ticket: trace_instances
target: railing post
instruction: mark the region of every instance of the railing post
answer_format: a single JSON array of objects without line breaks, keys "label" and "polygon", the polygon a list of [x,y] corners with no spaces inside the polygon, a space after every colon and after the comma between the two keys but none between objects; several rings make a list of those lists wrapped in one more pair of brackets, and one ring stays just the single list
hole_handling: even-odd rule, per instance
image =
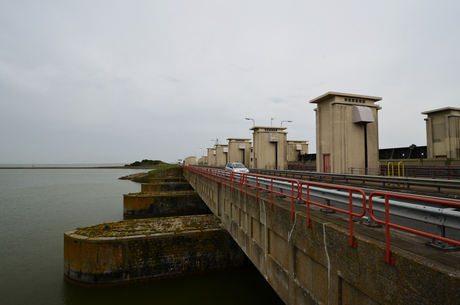
[{"label": "railing post", "polygon": [[257,204],[259,202],[258,195],[259,186],[258,181],[258,175],[256,178],[256,200]]},{"label": "railing post", "polygon": [[395,265],[394,258],[391,257],[390,244],[390,227],[389,222],[390,224],[389,215],[389,199],[388,195],[385,195],[385,222],[386,242],[386,249],[385,262],[393,266]]},{"label": "railing post", "polygon": [[[294,180],[291,184],[291,219],[295,220],[294,207]],[[297,182],[298,195],[299,197],[299,195],[300,189],[299,191],[300,186]]]},{"label": "railing post", "polygon": [[271,178],[271,192],[270,190],[271,198],[271,210],[275,209],[273,207],[273,178]]},{"label": "railing post", "polygon": [[[310,187],[309,189],[310,185],[311,184],[307,184],[307,226],[311,228],[312,228],[312,223],[310,217]],[[303,188],[301,186],[301,188],[303,192]]]},{"label": "railing post", "polygon": [[349,193],[349,204],[350,208],[349,212],[350,228],[350,241],[349,245],[354,248],[358,247],[357,246],[356,241],[354,241],[353,236],[353,202],[352,191],[350,188]]}]

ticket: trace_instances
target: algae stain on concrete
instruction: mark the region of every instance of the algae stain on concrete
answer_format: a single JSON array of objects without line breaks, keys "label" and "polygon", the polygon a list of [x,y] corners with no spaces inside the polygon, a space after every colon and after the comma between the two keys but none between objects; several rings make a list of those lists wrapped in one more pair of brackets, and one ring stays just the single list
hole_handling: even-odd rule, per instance
[{"label": "algae stain on concrete", "polygon": [[220,220],[213,215],[196,215],[194,216],[162,217],[145,219],[137,219],[108,223],[104,223],[84,228],[77,228],[74,234],[85,236],[89,238],[104,237],[122,237],[126,236],[151,235],[159,233],[179,233],[189,231],[200,231],[214,229],[221,229]]}]

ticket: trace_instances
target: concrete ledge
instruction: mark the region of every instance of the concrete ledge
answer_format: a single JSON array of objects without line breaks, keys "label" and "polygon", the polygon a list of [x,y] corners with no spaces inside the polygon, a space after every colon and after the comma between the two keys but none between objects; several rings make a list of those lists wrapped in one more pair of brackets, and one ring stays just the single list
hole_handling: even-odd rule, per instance
[{"label": "concrete ledge", "polygon": [[145,280],[205,272],[243,266],[244,260],[244,254],[226,231],[222,228],[219,219],[212,215],[170,217],[150,219],[142,219],[100,224],[96,226],[74,230],[64,233],[64,274],[70,280],[83,283],[98,284]]},{"label": "concrete ledge", "polygon": [[141,191],[142,193],[163,192],[184,191],[188,191],[193,190],[193,189],[188,182],[184,181],[185,182],[159,182],[142,184],[141,187]]},{"label": "concrete ledge", "polygon": [[211,212],[195,191],[181,191],[179,192],[169,192],[145,193],[125,194],[123,204],[123,213],[125,216],[146,217],[177,216],[180,215],[191,215],[208,214]]}]

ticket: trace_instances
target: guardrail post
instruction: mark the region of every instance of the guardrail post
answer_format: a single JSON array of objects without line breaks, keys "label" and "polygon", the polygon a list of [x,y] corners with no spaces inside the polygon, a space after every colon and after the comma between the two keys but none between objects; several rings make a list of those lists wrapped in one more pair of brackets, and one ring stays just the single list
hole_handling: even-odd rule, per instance
[{"label": "guardrail post", "polygon": [[366,213],[367,219],[360,222],[360,223],[369,227],[382,227],[382,225],[376,222],[370,217],[369,212],[368,210]]},{"label": "guardrail post", "polygon": [[[426,243],[426,245],[437,248],[438,249],[446,251],[456,251],[460,250],[460,247],[456,246],[456,245],[432,238],[432,240],[431,241]],[[438,224],[437,229],[438,236],[446,238],[445,237],[446,230],[445,226],[439,225]]]},{"label": "guardrail post", "polygon": [[[320,211],[326,213],[335,213],[335,211],[331,209],[327,208],[321,208]],[[331,206],[330,201],[330,199],[324,199],[326,200],[326,204],[327,206]]]}]

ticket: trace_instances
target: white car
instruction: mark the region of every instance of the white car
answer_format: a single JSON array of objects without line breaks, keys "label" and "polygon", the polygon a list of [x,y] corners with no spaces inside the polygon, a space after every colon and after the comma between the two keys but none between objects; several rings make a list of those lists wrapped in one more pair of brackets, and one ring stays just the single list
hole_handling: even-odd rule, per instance
[{"label": "white car", "polygon": [[231,162],[233,163],[228,163],[225,168],[225,170],[234,172],[243,173],[249,173],[249,171],[242,163],[236,162]]}]

